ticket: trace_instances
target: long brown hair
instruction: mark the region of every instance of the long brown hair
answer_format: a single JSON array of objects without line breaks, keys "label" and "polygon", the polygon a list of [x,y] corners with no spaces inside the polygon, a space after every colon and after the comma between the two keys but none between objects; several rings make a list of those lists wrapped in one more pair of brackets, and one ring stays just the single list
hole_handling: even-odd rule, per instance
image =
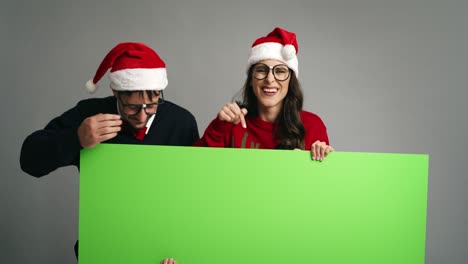
[{"label": "long brown hair", "polygon": [[[276,147],[278,149],[304,149],[304,142],[305,130],[300,115],[303,105],[303,95],[300,84],[296,76],[294,71],[290,70],[291,71],[288,91],[284,99],[283,98],[282,108],[276,121],[277,128],[274,132],[274,138],[279,142]],[[242,89],[242,97],[241,102],[237,102],[241,107],[245,107],[248,111],[247,117],[258,116],[258,103],[251,84],[253,76],[253,70],[254,64],[249,69],[247,78]]]}]

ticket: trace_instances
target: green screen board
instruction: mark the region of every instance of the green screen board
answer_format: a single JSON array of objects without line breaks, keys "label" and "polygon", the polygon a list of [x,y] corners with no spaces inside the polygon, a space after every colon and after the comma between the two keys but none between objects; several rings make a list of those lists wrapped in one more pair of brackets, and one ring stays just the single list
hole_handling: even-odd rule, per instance
[{"label": "green screen board", "polygon": [[230,263],[352,263],[367,264],[401,263],[424,264],[428,173],[428,155],[333,152],[322,162],[312,161],[308,151],[265,150],[99,144],[94,148],[81,151],[79,215],[80,264],[130,263],[147,264],[159,263],[163,258],[174,257],[179,264]]}]

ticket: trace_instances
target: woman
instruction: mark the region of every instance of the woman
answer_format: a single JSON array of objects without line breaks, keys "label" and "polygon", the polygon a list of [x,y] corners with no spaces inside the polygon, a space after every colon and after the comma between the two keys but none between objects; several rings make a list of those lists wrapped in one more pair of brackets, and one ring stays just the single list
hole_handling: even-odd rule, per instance
[{"label": "woman", "polygon": [[312,113],[302,110],[303,100],[303,95],[297,78],[298,74],[298,64],[297,55],[298,47],[295,33],[289,32],[281,28],[276,28],[265,37],[258,38],[253,44],[249,54],[247,78],[242,91],[242,102],[226,104],[207,128],[203,137],[193,145],[198,146],[246,148],[277,149],[292,149],[311,150],[312,159],[322,161],[333,149],[329,144],[326,128],[320,117]]}]

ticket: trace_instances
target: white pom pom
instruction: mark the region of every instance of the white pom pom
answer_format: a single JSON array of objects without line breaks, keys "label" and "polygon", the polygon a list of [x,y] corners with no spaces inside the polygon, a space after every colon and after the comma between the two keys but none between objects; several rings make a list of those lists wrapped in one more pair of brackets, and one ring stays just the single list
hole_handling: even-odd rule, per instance
[{"label": "white pom pom", "polygon": [[87,81],[85,86],[89,93],[93,93],[95,92],[97,88],[97,84],[95,84],[94,85],[93,80],[89,80]]},{"label": "white pom pom", "polygon": [[296,51],[293,45],[289,44],[288,44],[284,46],[282,50],[282,54],[284,59],[289,60],[293,58],[295,56],[296,52]]}]

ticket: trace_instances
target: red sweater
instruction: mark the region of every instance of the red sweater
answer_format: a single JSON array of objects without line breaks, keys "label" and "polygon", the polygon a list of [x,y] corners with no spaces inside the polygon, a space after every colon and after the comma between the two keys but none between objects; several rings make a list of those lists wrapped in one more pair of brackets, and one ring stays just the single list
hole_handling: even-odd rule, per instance
[{"label": "red sweater", "polygon": [[[222,121],[217,117],[208,126],[202,138],[197,141],[193,146],[217,147],[248,148],[271,149],[275,149],[278,142],[275,142],[273,133],[275,125],[273,123],[261,120],[259,117],[246,118],[247,129],[244,129],[240,123],[236,125],[228,122]],[[326,142],[329,146],[329,141],[327,136],[326,127],[320,118],[315,114],[302,110],[300,116],[305,129],[305,150],[310,150],[311,144],[318,140]]]}]

